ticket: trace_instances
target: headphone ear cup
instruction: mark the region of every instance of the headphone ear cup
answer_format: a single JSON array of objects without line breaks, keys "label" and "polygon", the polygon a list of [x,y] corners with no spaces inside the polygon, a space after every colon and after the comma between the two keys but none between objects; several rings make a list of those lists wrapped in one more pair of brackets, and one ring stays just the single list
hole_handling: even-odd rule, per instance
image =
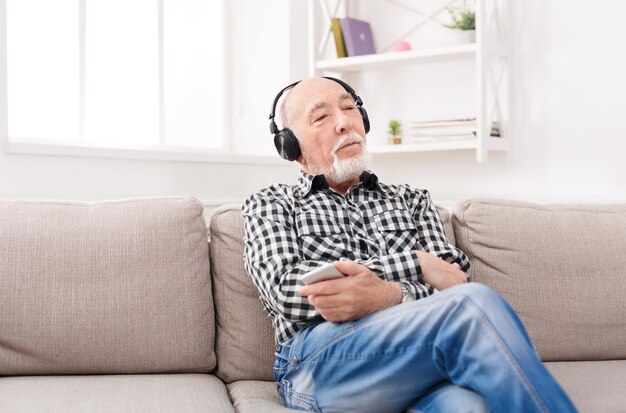
[{"label": "headphone ear cup", "polygon": [[366,110],[365,109],[365,108],[359,106],[358,108],[361,114],[363,120],[365,132],[367,134],[370,130],[370,123],[368,115]]},{"label": "headphone ear cup", "polygon": [[300,147],[297,139],[291,130],[287,128],[285,128],[274,135],[274,143],[277,150],[280,156],[288,161],[292,161],[296,160],[300,157],[301,153]]}]

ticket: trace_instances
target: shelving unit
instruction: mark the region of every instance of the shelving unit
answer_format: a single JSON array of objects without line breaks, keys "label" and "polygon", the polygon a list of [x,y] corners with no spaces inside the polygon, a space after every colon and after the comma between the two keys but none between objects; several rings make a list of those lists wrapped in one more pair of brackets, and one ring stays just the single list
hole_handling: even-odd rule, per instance
[{"label": "shelving unit", "polygon": [[[310,76],[331,74],[349,78],[352,74],[364,71],[404,65],[420,65],[435,62],[448,62],[452,64],[463,60],[474,59],[476,70],[475,82],[477,94],[475,109],[478,127],[476,139],[460,141],[447,141],[427,143],[370,146],[370,151],[375,154],[394,154],[406,152],[417,152],[463,150],[475,151],[477,162],[486,162],[490,151],[508,151],[510,147],[510,138],[505,110],[508,97],[504,79],[508,79],[510,55],[507,45],[508,33],[506,11],[501,0],[476,0],[476,42],[435,48],[417,49],[410,51],[328,59],[321,58],[328,46],[334,48],[330,31],[330,18],[337,15],[339,9],[343,10],[343,15],[349,15],[348,0],[338,0],[332,12],[326,0],[309,0],[309,46]],[[431,13],[419,13],[423,18],[411,31],[417,30],[456,1],[451,0]],[[320,5],[323,16],[329,23],[322,31],[315,30],[319,23],[316,19],[316,3]],[[500,137],[490,137],[491,123],[497,120],[500,125]],[[396,0],[380,0],[391,3],[398,7]]]}]

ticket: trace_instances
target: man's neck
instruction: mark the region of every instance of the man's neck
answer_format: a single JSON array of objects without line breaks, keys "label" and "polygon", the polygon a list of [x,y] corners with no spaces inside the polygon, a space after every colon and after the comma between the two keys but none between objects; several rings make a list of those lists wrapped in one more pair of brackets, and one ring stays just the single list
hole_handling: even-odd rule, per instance
[{"label": "man's neck", "polygon": [[329,187],[339,193],[340,193],[345,196],[348,190],[354,185],[358,184],[360,181],[359,177],[355,179],[350,181],[339,183],[337,183],[329,182]]}]

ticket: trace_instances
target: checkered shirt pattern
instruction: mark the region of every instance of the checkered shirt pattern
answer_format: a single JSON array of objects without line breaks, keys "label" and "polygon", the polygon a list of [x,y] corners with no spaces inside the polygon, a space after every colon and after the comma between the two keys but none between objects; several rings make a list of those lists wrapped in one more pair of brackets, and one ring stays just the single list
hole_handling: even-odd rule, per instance
[{"label": "checkered shirt pattern", "polygon": [[246,270],[260,293],[260,298],[274,325],[277,343],[283,343],[310,323],[324,320],[305,297],[300,297],[296,291],[303,285],[300,276],[324,264],[345,258],[359,262],[369,268],[381,279],[403,283],[417,300],[437,292],[434,288],[423,281],[420,264],[414,250],[427,251],[451,263],[456,262],[467,275],[471,264],[465,254],[447,242],[441,220],[426,190],[411,189],[408,185],[384,185],[369,171],[364,171],[359,184],[352,187],[344,196],[330,189],[323,175],[316,176],[301,172],[296,185],[274,184],[251,196],[244,204],[242,210],[245,221],[244,262]]}]

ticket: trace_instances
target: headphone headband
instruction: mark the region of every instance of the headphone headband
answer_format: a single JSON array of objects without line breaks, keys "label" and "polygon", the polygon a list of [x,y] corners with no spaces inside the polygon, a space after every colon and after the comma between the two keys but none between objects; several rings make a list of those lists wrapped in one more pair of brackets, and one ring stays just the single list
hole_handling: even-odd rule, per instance
[{"label": "headphone headband", "polygon": [[278,128],[273,120],[275,117],[275,113],[276,107],[280,98],[284,93],[286,91],[294,87],[299,83],[302,81],[297,81],[283,88],[276,96],[273,102],[271,112],[269,118],[271,122],[270,123],[270,131],[273,135],[274,134],[278,132]]},{"label": "headphone headband", "polygon": [[[274,142],[277,150],[281,157],[290,161],[296,160],[301,154],[298,141],[294,133],[288,128],[278,129],[275,120],[276,107],[281,96],[288,90],[294,87],[302,81],[300,80],[285,87],[277,94],[273,102],[269,117],[270,123],[269,127],[270,131],[274,136]],[[367,113],[363,107],[363,101],[348,84],[337,78],[324,76],[323,78],[333,81],[339,84],[348,92],[355,102],[356,106],[362,117],[364,124],[365,133],[368,133],[370,129],[369,119]]]}]

